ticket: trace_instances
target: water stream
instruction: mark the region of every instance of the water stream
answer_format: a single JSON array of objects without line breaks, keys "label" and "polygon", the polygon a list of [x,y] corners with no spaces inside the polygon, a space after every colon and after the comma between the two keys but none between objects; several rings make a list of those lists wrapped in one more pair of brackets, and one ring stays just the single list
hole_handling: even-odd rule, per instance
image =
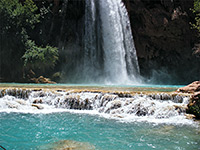
[{"label": "water stream", "polygon": [[123,150],[138,149],[183,149],[187,150],[200,149],[199,133],[199,123],[185,117],[185,111],[189,98],[185,96],[164,93],[156,94],[135,94],[133,95],[121,92],[117,93],[109,91],[100,92],[100,87],[92,87],[91,91],[85,89],[85,87],[75,89],[75,87],[56,89],[55,86],[51,89],[51,85],[43,90],[39,89],[41,85],[36,88],[30,89],[31,85],[27,85],[29,89],[12,88],[0,89],[0,144],[7,149],[38,149],[42,150],[57,149],[55,147],[63,146],[61,141],[76,143],[89,147],[87,150],[91,149],[104,150],[125,149]]},{"label": "water stream", "polygon": [[[139,75],[139,68],[136,51],[133,38],[128,14],[126,8],[121,0],[85,0],[85,11],[84,20],[82,26],[84,29],[83,34],[79,35],[83,39],[81,44],[82,46],[81,50],[77,52],[73,59],[65,66],[66,70],[66,75],[67,81],[72,82],[78,83],[117,84],[136,84],[141,82]],[[71,47],[67,47],[64,51],[72,51],[71,54],[78,50]],[[68,57],[74,57],[69,55]]]}]

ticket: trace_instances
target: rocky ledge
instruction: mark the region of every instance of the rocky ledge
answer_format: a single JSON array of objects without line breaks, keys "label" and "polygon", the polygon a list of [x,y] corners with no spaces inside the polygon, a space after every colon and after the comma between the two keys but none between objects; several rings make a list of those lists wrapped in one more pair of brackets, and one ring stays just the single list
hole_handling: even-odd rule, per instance
[{"label": "rocky ledge", "polygon": [[48,78],[46,78],[42,76],[41,76],[37,78],[31,78],[30,81],[34,83],[43,84],[56,84],[56,82],[52,81]]},{"label": "rocky ledge", "polygon": [[194,81],[194,82],[184,87],[178,89],[177,92],[180,93],[190,93],[191,95],[190,101],[188,105],[187,113],[192,114],[194,114],[196,117],[196,119],[200,119],[200,81]]}]

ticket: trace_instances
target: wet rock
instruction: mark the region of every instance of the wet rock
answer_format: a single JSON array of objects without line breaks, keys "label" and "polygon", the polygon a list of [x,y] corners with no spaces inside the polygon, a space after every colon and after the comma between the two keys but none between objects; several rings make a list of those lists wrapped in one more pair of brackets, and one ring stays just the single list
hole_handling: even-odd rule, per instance
[{"label": "wet rock", "polygon": [[19,104],[18,106],[16,103],[6,102],[6,104],[8,107],[9,108],[14,108],[18,109]]},{"label": "wet rock", "polygon": [[84,110],[90,110],[92,109],[92,105],[91,101],[87,98],[85,99],[81,99],[79,95],[67,95],[64,100],[65,101],[59,101],[58,105],[63,108],[73,109]]},{"label": "wet rock", "polygon": [[28,98],[29,94],[31,91],[30,90],[20,89],[4,89],[0,90],[0,97],[2,97],[6,95],[13,96],[17,98],[21,98],[26,99]]},{"label": "wet rock", "polygon": [[43,103],[42,100],[42,99],[37,99],[32,102],[35,104],[39,104],[37,103],[41,104]]},{"label": "wet rock", "polygon": [[121,101],[119,100],[116,100],[112,101],[106,104],[108,105],[104,106],[108,109],[104,110],[106,114],[107,113],[110,113],[111,111],[111,110],[120,108],[122,105]]},{"label": "wet rock", "polygon": [[26,105],[26,101],[19,99],[21,100],[16,100],[16,102],[22,105]]},{"label": "wet rock", "polygon": [[186,118],[189,119],[194,119],[195,117],[195,115],[191,114],[185,114]]},{"label": "wet rock", "polygon": [[46,147],[40,148],[44,150],[50,149],[55,150],[94,150],[95,148],[94,146],[90,144],[85,142],[81,142],[69,140],[63,140],[53,143],[50,144],[45,146]]},{"label": "wet rock", "polygon": [[0,91],[0,97],[1,97],[5,96],[5,92],[6,94],[5,89],[4,89]]},{"label": "wet rock", "polygon": [[176,111],[177,109],[179,113],[186,112],[186,111],[188,107],[185,105],[174,105]]},{"label": "wet rock", "polygon": [[197,100],[199,100],[200,98],[200,91],[197,92],[196,92],[192,95],[192,99]]},{"label": "wet rock", "polygon": [[38,109],[44,109],[44,107],[40,105],[34,104],[32,104],[32,106],[37,108]]},{"label": "wet rock", "polygon": [[190,102],[189,102],[187,111],[186,112],[190,114],[192,114],[196,116],[196,119],[200,119],[200,99],[196,99],[196,100],[191,98]]}]

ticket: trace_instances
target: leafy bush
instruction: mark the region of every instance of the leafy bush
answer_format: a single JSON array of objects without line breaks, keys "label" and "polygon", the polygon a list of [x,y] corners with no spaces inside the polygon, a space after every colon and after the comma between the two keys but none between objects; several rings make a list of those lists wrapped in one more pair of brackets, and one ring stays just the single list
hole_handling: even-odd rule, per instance
[{"label": "leafy bush", "polygon": [[[0,74],[0,76],[5,76],[3,77],[11,78],[9,75],[12,74],[12,78],[17,78],[17,76],[23,76],[19,75],[19,71],[25,70],[22,68],[28,69],[34,69],[40,71],[44,71],[49,68],[53,68],[58,60],[58,49],[54,47],[48,46],[50,45],[44,46],[38,46],[33,39],[32,41],[30,36],[34,31],[34,27],[39,23],[43,16],[44,12],[39,11],[33,0],[26,0],[22,1],[18,0],[0,0],[0,36],[1,40],[0,63],[0,67],[3,74]],[[34,36],[32,37],[37,37],[34,32]],[[41,45],[44,43],[40,43]]]},{"label": "leafy bush", "polygon": [[200,32],[200,0],[194,0],[194,9],[192,9],[193,13],[195,13],[196,16],[195,19],[196,22],[193,24],[191,25]]},{"label": "leafy bush", "polygon": [[0,2],[0,6],[1,24],[1,28],[3,32],[3,33],[16,31],[16,32],[20,33],[23,27],[24,28],[34,28],[34,24],[39,22],[40,14],[36,14],[36,12],[38,9],[37,7],[32,0],[25,0],[24,3],[20,3],[19,0],[1,0]]},{"label": "leafy bush", "polygon": [[46,46],[45,48],[39,47],[36,45],[34,41],[28,40],[27,40],[25,45],[26,45],[27,50],[26,51],[22,58],[24,59],[24,63],[25,67],[29,68],[30,69],[38,69],[42,71],[44,71],[48,68],[53,68],[55,66],[56,62],[58,59],[58,49],[56,47]]}]

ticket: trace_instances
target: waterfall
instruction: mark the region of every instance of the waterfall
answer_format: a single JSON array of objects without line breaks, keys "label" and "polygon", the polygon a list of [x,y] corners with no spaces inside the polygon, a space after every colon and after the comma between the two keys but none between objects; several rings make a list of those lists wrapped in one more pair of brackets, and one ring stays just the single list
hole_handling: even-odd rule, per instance
[{"label": "waterfall", "polygon": [[133,39],[131,30],[130,23],[127,11],[123,3],[119,0],[101,0],[97,1],[93,0],[86,0],[85,17],[84,51],[83,66],[82,70],[83,72],[83,77],[86,81],[110,83],[119,84],[129,84],[138,82],[139,69],[136,52]]},{"label": "waterfall", "polygon": [[64,14],[61,29],[60,42],[59,40],[62,56],[66,60],[63,67],[65,80],[64,78],[63,82],[79,83],[116,84],[135,84],[140,83],[139,72],[139,68],[137,58],[136,50],[134,44],[129,18],[126,8],[124,4],[121,0],[85,0],[83,5],[84,11],[82,17],[80,17],[78,21],[73,19],[68,21],[68,23],[64,22],[69,9],[67,7],[71,4],[66,0],[65,1],[62,11]]}]

